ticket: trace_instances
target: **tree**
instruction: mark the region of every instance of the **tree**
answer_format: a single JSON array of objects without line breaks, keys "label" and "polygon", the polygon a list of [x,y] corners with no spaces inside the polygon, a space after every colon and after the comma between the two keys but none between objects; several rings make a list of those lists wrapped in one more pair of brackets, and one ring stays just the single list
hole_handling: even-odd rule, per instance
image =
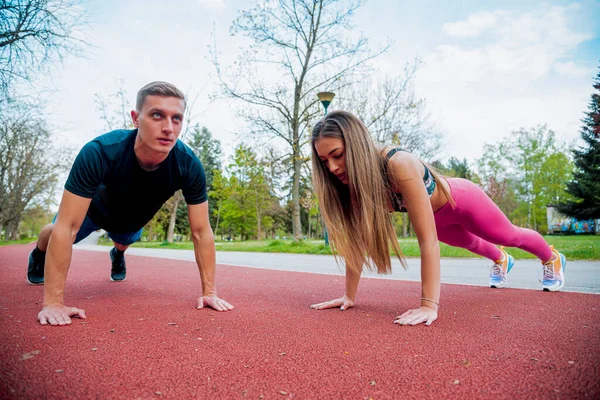
[{"label": "tree", "polygon": [[96,104],[96,109],[101,115],[101,119],[105,124],[107,132],[119,129],[132,129],[134,128],[130,113],[133,108],[128,100],[128,92],[123,88],[124,84],[123,80],[115,80],[117,87],[114,93],[112,93],[106,96],[100,93],[95,93],[94,100]]},{"label": "tree", "polygon": [[71,149],[63,147],[59,148],[51,142],[51,134],[45,122],[40,116],[40,107],[30,103],[9,100],[0,103],[0,228],[4,228],[5,239],[16,239],[24,212],[31,207],[41,206],[47,208],[52,201],[55,193],[59,174],[66,170],[71,160]]},{"label": "tree", "polygon": [[586,116],[582,121],[583,123],[580,134],[585,144],[578,149],[573,150],[575,169],[572,180],[568,182],[566,190],[574,199],[557,204],[558,211],[568,216],[583,220],[600,218],[600,71],[595,79],[594,87],[597,91],[591,95],[591,99]]},{"label": "tree", "polygon": [[571,163],[566,156],[559,157],[560,151],[555,140],[555,133],[544,126],[539,126],[528,130],[521,129],[513,133],[510,139],[501,144],[500,154],[513,163],[514,172],[517,177],[515,186],[517,195],[523,200],[522,206],[517,208],[516,213],[526,216],[527,226],[542,232],[546,232],[546,206],[556,200],[550,193],[564,195],[564,190],[550,190],[551,181],[559,185],[570,178],[570,168],[555,168],[555,161],[561,159],[567,164]]},{"label": "tree", "polygon": [[515,193],[513,176],[509,172],[509,165],[498,152],[497,144],[490,144],[486,143],[484,146],[483,156],[476,161],[480,179],[479,184],[496,205],[510,218],[512,214],[519,205],[519,201]]},{"label": "tree", "polygon": [[50,221],[51,221],[54,214],[50,209],[49,204],[36,204],[26,209],[25,210],[22,215],[22,220],[20,232],[22,236],[31,237],[36,237],[42,228]]},{"label": "tree", "polygon": [[[502,210],[509,215],[513,221],[539,231],[546,231],[546,206],[565,197],[564,189],[566,181],[570,179],[571,173],[571,162],[565,154],[560,150],[561,146],[555,141],[555,133],[544,126],[538,126],[530,129],[519,129],[507,137],[494,144],[486,144],[484,148],[484,155],[479,161],[479,170],[485,190],[498,205],[503,204],[507,208]],[[513,189],[518,202],[517,206],[510,214],[510,210],[514,203],[511,199]]]},{"label": "tree", "polygon": [[148,241],[162,241],[166,240],[166,232],[167,232],[170,219],[170,213],[168,208],[163,206],[145,226],[144,229]]},{"label": "tree", "polygon": [[227,72],[221,68],[214,45],[212,51],[213,60],[223,93],[227,97],[240,100],[251,107],[244,107],[239,113],[250,123],[251,133],[262,138],[268,137],[281,139],[288,150],[292,166],[292,223],[294,239],[299,240],[302,235],[300,196],[301,165],[308,160],[303,150],[309,139],[307,134],[313,119],[322,113],[315,97],[317,91],[339,87],[340,82],[352,82],[364,77],[368,67],[367,62],[383,52],[387,47],[375,53],[369,52],[367,39],[361,35],[356,41],[345,41],[345,33],[351,30],[350,20],[361,2],[348,3],[337,0],[280,0],[268,2],[258,1],[254,7],[241,13],[232,26],[232,34],[241,34],[253,41],[235,64],[238,69],[231,78],[227,77]]},{"label": "tree", "polygon": [[191,137],[186,142],[203,164],[206,176],[207,186],[209,187],[212,185],[214,172],[216,170],[221,170],[221,164],[222,150],[220,141],[214,138],[211,132],[205,127],[199,128],[201,127],[197,124],[191,129]]},{"label": "tree", "polygon": [[232,161],[227,168],[230,175],[228,182],[230,195],[226,200],[223,206],[223,226],[233,236],[239,235],[243,241],[255,235],[257,224],[257,217],[254,202],[255,193],[252,186],[251,179],[250,163],[252,162],[253,155],[250,149],[242,144],[236,148]]},{"label": "tree", "polygon": [[32,81],[40,72],[46,72],[51,65],[62,61],[65,55],[70,54],[79,55],[86,44],[81,38],[81,31],[86,25],[84,10],[79,0],[0,0],[0,92],[5,95],[15,81]]},{"label": "tree", "polygon": [[312,229],[317,233],[316,222],[314,228],[312,225],[313,218],[318,221],[319,210],[318,203],[318,199],[314,193],[310,192],[301,198],[301,202],[302,206],[306,211],[308,215],[308,226],[307,235],[308,239],[312,239]]},{"label": "tree", "polygon": [[473,179],[474,175],[469,166],[467,159],[465,157],[462,161],[452,156],[448,161],[447,168],[451,176],[457,177],[469,180]]},{"label": "tree", "polygon": [[263,238],[266,232],[271,231],[276,226],[278,209],[277,198],[273,195],[266,172],[267,163],[258,159],[257,154],[247,144],[240,144],[236,149],[227,168],[228,178],[224,177],[220,170],[215,170],[213,185],[209,195],[219,205],[212,211],[217,220],[215,231],[216,236],[219,232],[225,232],[234,237],[239,235],[244,240],[254,237]]},{"label": "tree", "polygon": [[212,211],[211,216],[216,220],[214,233],[216,237],[218,235],[221,219],[221,213],[223,206],[223,202],[228,199],[231,193],[231,189],[228,181],[223,175],[221,170],[215,170],[211,189],[208,193],[209,197],[216,205],[216,207],[211,209]]},{"label": "tree", "polygon": [[228,168],[234,183],[232,197],[236,204],[238,213],[238,227],[243,239],[255,235],[260,240],[262,237],[262,227],[265,220],[265,210],[271,202],[272,198],[267,178],[265,174],[265,165],[258,158],[255,152],[248,145],[240,144],[236,149],[233,161]]},{"label": "tree", "polygon": [[411,63],[407,62],[402,72],[395,76],[387,76],[379,80],[366,78],[361,83],[354,85],[348,85],[340,91],[335,100],[335,109],[350,110],[364,122],[376,142],[387,144],[395,144],[427,160],[438,154],[441,144],[442,134],[431,121],[426,109],[426,104],[425,100],[416,96],[414,84],[415,75],[421,63],[418,59]]},{"label": "tree", "polygon": [[[222,168],[221,162],[222,150],[220,141],[214,138],[211,132],[205,127],[200,128],[197,123],[191,130],[189,139],[186,141],[188,145],[198,157],[202,163],[205,171],[206,179],[206,189],[208,194],[212,189],[215,171],[220,171]],[[217,198],[209,196],[209,209],[213,210],[218,207]],[[217,215],[211,213],[210,218],[211,226],[215,227]]]},{"label": "tree", "polygon": [[454,157],[451,157],[446,164],[438,160],[431,162],[431,166],[432,166],[442,173],[447,176],[461,178],[473,181],[476,176],[469,166],[467,159],[460,160]]}]

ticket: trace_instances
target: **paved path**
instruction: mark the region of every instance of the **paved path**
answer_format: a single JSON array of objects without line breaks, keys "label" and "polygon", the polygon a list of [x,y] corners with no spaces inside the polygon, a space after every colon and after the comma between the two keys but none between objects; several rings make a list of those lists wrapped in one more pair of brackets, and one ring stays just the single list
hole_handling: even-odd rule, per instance
[{"label": "paved path", "polygon": [[[340,275],[343,271],[337,265],[333,256],[271,253],[225,252],[217,252],[217,263],[231,265],[248,267],[290,271]],[[483,259],[451,259],[443,258],[442,263],[442,283],[448,283],[487,286],[488,282],[490,262]],[[600,261],[572,261],[567,263],[565,291],[600,294]],[[540,290],[541,286],[539,279],[541,275],[541,267],[538,260],[517,260],[515,266],[509,274],[509,287],[516,288]],[[155,249],[129,248],[126,254],[181,260],[194,261],[195,257],[192,250]],[[397,260],[393,261],[392,275],[383,276],[367,272],[365,276],[414,281],[420,281],[420,259],[407,259],[409,267],[405,272]],[[95,245],[96,237],[92,237],[86,242],[82,242],[74,247],[84,250],[108,252],[108,247]]]},{"label": "paved path", "polygon": [[[362,279],[357,307],[347,310],[310,310],[309,304],[339,295],[345,279],[340,276],[217,265],[219,294],[237,307],[231,312],[223,313],[194,309],[199,290],[199,276],[194,262],[128,255],[128,279],[124,282],[110,282],[107,252],[74,250],[66,293],[67,304],[84,309],[88,318],[64,327],[39,326],[35,316],[40,311],[44,288],[25,283],[26,259],[34,245],[0,246],[0,399],[12,399],[346,399],[600,399],[600,308],[598,295],[566,292],[550,293],[528,290],[494,290],[479,286],[443,284],[441,316],[432,326],[399,326],[391,323],[400,312],[419,304],[420,283],[399,280]],[[298,258],[321,267],[326,258]],[[269,269],[275,267],[276,255],[267,255]],[[297,258],[283,257],[284,262]]]}]

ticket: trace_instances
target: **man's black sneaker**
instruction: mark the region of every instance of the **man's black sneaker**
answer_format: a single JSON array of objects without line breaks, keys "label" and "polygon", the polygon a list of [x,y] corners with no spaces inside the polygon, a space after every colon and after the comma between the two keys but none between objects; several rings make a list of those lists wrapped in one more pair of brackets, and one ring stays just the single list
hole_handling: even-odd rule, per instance
[{"label": "man's black sneaker", "polygon": [[112,264],[111,273],[111,281],[124,281],[126,278],[126,265],[125,261],[124,252],[119,251],[113,247],[110,251],[110,256]]},{"label": "man's black sneaker", "polygon": [[44,285],[44,272],[46,251],[40,251],[37,247],[31,252],[29,256],[27,276],[27,280],[30,284],[39,285]]}]

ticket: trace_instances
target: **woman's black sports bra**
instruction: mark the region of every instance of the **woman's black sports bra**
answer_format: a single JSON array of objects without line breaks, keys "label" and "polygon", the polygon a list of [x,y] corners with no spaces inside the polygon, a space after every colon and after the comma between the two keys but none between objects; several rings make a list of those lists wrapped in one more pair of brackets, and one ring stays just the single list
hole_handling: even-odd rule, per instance
[{"label": "woman's black sports bra", "polygon": [[[423,182],[430,198],[433,194],[436,187],[436,183],[435,179],[431,173],[427,166],[424,166],[425,170],[423,178]],[[407,212],[401,193],[396,193],[394,191],[391,200],[395,212]],[[407,151],[401,148],[394,148],[387,153],[386,157],[386,161],[389,161],[394,154],[399,151]]]}]

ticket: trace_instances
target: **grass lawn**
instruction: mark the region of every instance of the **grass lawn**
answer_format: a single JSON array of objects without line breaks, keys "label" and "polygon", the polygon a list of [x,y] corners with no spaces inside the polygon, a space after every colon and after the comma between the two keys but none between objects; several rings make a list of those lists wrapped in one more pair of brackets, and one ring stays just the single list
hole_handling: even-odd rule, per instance
[{"label": "grass lawn", "polygon": [[38,239],[36,238],[24,238],[26,239],[12,240],[7,240],[9,241],[4,240],[0,240],[0,246],[4,246],[18,244],[26,244],[34,242]]},{"label": "grass lawn", "polygon": [[[325,246],[323,241],[302,241],[298,242],[278,240],[264,240],[262,241],[230,242],[216,242],[217,251],[232,251],[305,254],[331,254],[330,248]],[[546,240],[553,245],[570,260],[600,260],[600,235],[580,235],[578,236],[545,236]],[[193,249],[193,244],[189,242],[177,242],[172,244],[157,242],[136,242],[132,247],[150,248]],[[453,247],[440,243],[441,257],[460,258],[472,258],[477,256],[463,249]],[[418,241],[414,238],[400,239],[400,245],[405,257],[419,257]],[[533,255],[521,250],[511,248],[506,250],[516,258],[522,259],[526,258],[535,259]],[[100,244],[111,244],[107,240]]]}]

